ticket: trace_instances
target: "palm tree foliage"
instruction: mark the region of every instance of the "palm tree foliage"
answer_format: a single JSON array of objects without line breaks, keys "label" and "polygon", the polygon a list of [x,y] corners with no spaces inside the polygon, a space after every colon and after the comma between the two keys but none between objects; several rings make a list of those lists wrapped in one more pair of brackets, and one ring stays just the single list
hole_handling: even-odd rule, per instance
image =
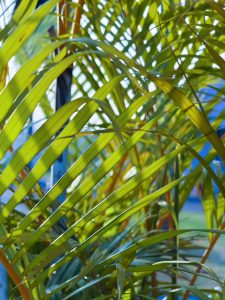
[{"label": "palm tree foliage", "polygon": [[[0,66],[1,70],[0,120],[2,129],[0,133],[0,156],[2,160],[0,182],[0,194],[11,191],[8,203],[2,203],[1,216],[1,260],[16,285],[10,292],[11,300],[21,296],[28,299],[155,299],[161,295],[170,295],[174,299],[188,290],[201,299],[207,299],[210,292],[217,299],[222,299],[224,285],[211,269],[204,265],[207,256],[224,228],[224,201],[225,191],[223,174],[215,171],[211,164],[217,157],[225,161],[225,150],[222,138],[215,131],[223,126],[224,113],[222,109],[215,118],[211,117],[216,105],[223,102],[225,67],[224,9],[222,1],[141,0],[101,1],[92,0],[76,2],[64,1],[60,16],[55,12],[59,0],[50,0],[36,9],[37,1],[22,1],[9,22],[1,30]],[[207,228],[199,230],[209,242],[204,256],[196,258],[199,248],[192,237],[198,233],[195,227],[188,229],[179,229],[179,213],[196,184],[201,184],[202,203],[205,213]],[[51,107],[54,93],[54,81],[73,64],[72,100],[54,113]],[[69,150],[69,166],[67,171],[54,186],[47,190],[40,186],[39,182],[65,150]],[[29,120],[38,105],[45,115],[45,121],[26,141],[19,149],[15,149],[15,143],[29,124]],[[218,291],[200,289],[190,280],[196,272],[196,266],[205,270],[202,276],[211,278],[212,286],[219,286]],[[66,30],[50,37],[47,30],[57,22],[58,17]],[[81,12],[80,32],[73,31],[75,18]],[[10,71],[12,58],[17,60],[18,70],[12,77]],[[30,211],[26,214],[19,212],[17,208],[22,202]],[[56,199],[66,190],[66,200],[62,202]],[[60,221],[65,216],[67,228],[62,228]],[[33,167],[28,166],[37,155],[38,159]],[[210,149],[202,154],[201,149],[210,144]],[[192,167],[194,158],[200,162]],[[215,183],[219,192],[214,191]]]}]

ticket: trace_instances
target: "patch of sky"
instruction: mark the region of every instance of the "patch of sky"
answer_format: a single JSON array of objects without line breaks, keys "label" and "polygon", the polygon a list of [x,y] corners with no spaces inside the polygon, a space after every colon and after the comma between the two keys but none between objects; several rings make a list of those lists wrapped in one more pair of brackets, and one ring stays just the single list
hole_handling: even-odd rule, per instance
[{"label": "patch of sky", "polygon": [[118,26],[117,28],[114,24],[110,29],[110,33],[111,31],[114,36],[118,33]]},{"label": "patch of sky", "polygon": [[96,34],[95,35],[94,31],[92,27],[89,27],[88,30],[89,35],[92,40],[98,40],[98,38]]},{"label": "patch of sky", "polygon": [[188,51],[186,47],[184,49],[183,47],[183,51],[182,49],[181,55],[188,55]]},{"label": "patch of sky", "polygon": [[149,12],[149,6],[147,5],[143,13],[143,18],[145,19],[147,16]]},{"label": "patch of sky", "polygon": [[139,23],[138,25],[138,31],[141,32],[142,32],[142,27]]},{"label": "patch of sky", "polygon": [[224,60],[225,60],[225,53],[224,51],[221,55],[220,53],[221,58]]},{"label": "patch of sky", "polygon": [[77,98],[82,97],[82,93],[78,90],[76,85],[72,85],[71,91],[72,99],[76,99]]},{"label": "patch of sky", "polygon": [[106,40],[111,43],[114,39],[114,36],[110,33],[108,32],[105,36]]},{"label": "patch of sky", "polygon": [[130,58],[134,58],[136,55],[136,49],[135,51],[134,47],[130,47],[127,53],[127,56]]},{"label": "patch of sky", "polygon": [[179,64],[176,60],[176,63],[174,65],[174,70],[177,70],[179,68]]},{"label": "patch of sky", "polygon": [[127,108],[131,105],[129,103],[126,99],[124,100],[125,106]]},{"label": "patch of sky", "polygon": [[160,4],[157,9],[157,10],[160,16],[161,13],[162,14],[163,9],[161,4]]},{"label": "patch of sky", "polygon": [[142,56],[141,56],[139,57],[138,58],[138,63],[143,66],[145,66],[145,62]]},{"label": "patch of sky", "polygon": [[128,86],[128,82],[125,78],[124,80],[122,80],[120,84],[121,84],[124,89],[126,89]]},{"label": "patch of sky", "polygon": [[154,23],[150,25],[149,29],[151,33],[152,36],[156,35],[158,31],[156,26]]},{"label": "patch of sky", "polygon": [[157,49],[160,53],[162,49],[162,44],[160,42],[157,46]]},{"label": "patch of sky", "polygon": [[178,86],[181,86],[185,84],[186,80],[184,76],[183,76],[179,82],[178,81]]},{"label": "patch of sky", "polygon": [[107,26],[109,22],[109,18],[108,18],[104,16],[105,17],[101,18],[101,26],[107,27]]},{"label": "patch of sky", "polygon": [[83,86],[84,91],[87,93],[90,91],[91,85],[90,83],[86,81]]},{"label": "patch of sky", "polygon": [[134,94],[132,89],[129,89],[127,92],[128,95],[130,99],[133,99],[134,98]]},{"label": "patch of sky", "polygon": [[90,118],[89,123],[92,124],[93,124],[97,126],[97,125],[101,125],[102,123],[102,121],[96,113]]},{"label": "patch of sky", "polygon": [[113,99],[111,98],[110,97],[109,102],[110,106],[112,110],[113,114],[118,115],[119,115],[119,112],[116,105],[115,104]]},{"label": "patch of sky", "polygon": [[137,170],[135,166],[131,167],[129,171],[124,175],[123,180],[127,180],[134,176],[137,172]]},{"label": "patch of sky", "polygon": [[77,188],[82,178],[82,175],[79,175],[72,183],[67,189],[67,192],[70,193],[73,191],[74,191],[75,188]]},{"label": "patch of sky", "polygon": [[123,44],[122,46],[121,42],[116,42],[116,44],[114,46],[117,50],[122,51],[123,51]]},{"label": "patch of sky", "polygon": [[139,113],[141,113],[143,108],[143,106],[142,106],[136,111]]},{"label": "patch of sky", "polygon": [[126,40],[130,41],[132,38],[132,33],[130,29],[129,28],[123,33],[125,34],[123,34]]},{"label": "patch of sky", "polygon": [[205,45],[201,45],[196,53],[196,56],[203,54],[202,53],[205,49]]},{"label": "patch of sky", "polygon": [[215,63],[213,63],[212,66],[213,68],[217,69],[221,68]]},{"label": "patch of sky", "polygon": [[198,62],[198,58],[194,57],[191,61],[190,65],[188,67],[189,71],[190,70],[194,68],[196,63]]},{"label": "patch of sky", "polygon": [[89,25],[89,21],[88,18],[84,15],[86,14],[83,14],[81,20],[81,27],[85,27],[88,23]]},{"label": "patch of sky", "polygon": [[149,82],[151,83],[148,85],[149,92],[152,92],[156,90],[156,86],[153,82]]},{"label": "patch of sky", "polygon": [[86,76],[81,73],[80,73],[78,77],[77,78],[80,85],[83,85],[86,81]]}]

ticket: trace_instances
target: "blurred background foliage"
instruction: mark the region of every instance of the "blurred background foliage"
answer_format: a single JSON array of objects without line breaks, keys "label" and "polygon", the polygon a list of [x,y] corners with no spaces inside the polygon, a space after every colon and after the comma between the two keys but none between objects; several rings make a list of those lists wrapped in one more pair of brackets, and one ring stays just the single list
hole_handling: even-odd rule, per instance
[{"label": "blurred background foliage", "polygon": [[[138,0],[102,1],[61,1],[53,0],[45,1],[27,0],[14,2],[1,1],[1,21],[0,77],[0,145],[1,173],[0,178],[1,210],[0,215],[2,248],[0,258],[9,275],[9,299],[109,299],[179,299],[194,296],[198,299],[224,299],[224,275],[219,268],[208,268],[207,261],[219,239],[224,240],[224,215],[225,201],[224,172],[225,150],[224,145],[225,35],[225,13],[223,1]],[[63,153],[68,155],[68,169],[53,185],[51,179],[52,165],[61,159]],[[57,88],[64,95],[70,95],[68,102],[56,111]],[[199,197],[192,204],[193,196]],[[204,217],[199,216],[202,209]],[[63,83],[59,85],[60,77]]]}]

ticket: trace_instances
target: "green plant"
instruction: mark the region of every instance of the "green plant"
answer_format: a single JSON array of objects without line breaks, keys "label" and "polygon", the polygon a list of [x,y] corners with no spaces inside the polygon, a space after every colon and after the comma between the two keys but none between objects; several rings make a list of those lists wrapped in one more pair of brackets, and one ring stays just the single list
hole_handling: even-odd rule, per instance
[{"label": "green plant", "polygon": [[[0,258],[16,287],[11,290],[11,299],[21,296],[25,299],[155,299],[161,295],[168,295],[175,300],[181,294],[186,299],[188,291],[202,299],[208,299],[208,293],[219,299],[223,298],[224,285],[215,273],[204,264],[214,245],[224,230],[224,176],[214,172],[210,164],[217,155],[225,161],[225,150],[223,142],[216,133],[224,118],[224,110],[210,123],[210,115],[216,104],[223,100],[225,69],[224,54],[224,11],[222,3],[206,1],[187,1],[182,5],[177,1],[86,1],[72,4],[68,1],[51,0],[34,11],[37,1],[22,1],[11,20],[0,32],[2,44],[0,51],[1,73],[0,118],[1,125],[0,140],[0,156],[3,162],[0,180],[0,195],[11,188],[12,194],[8,202],[2,205],[0,216],[2,248]],[[179,214],[193,188],[200,182],[204,184],[203,203],[207,227],[200,229],[180,229]],[[54,113],[50,107],[52,83],[72,65],[74,69],[71,101]],[[38,183],[66,148],[69,152],[70,166],[67,172],[49,191],[45,191]],[[14,151],[14,143],[29,123],[29,118],[39,104],[46,118],[44,123],[18,150]],[[47,36],[47,27],[41,38],[37,30],[43,19],[51,14],[51,25],[56,23],[57,15],[54,9],[59,4],[60,17],[58,35]],[[209,245],[203,255],[196,260],[196,251],[202,248],[191,240],[197,233],[203,234]],[[205,289],[194,285],[197,276],[210,277],[219,290]],[[10,61],[15,56],[22,66],[9,81],[7,75],[10,71]],[[15,210],[21,202],[30,209],[26,216]],[[33,35],[42,43],[42,49],[31,49]],[[28,165],[40,152],[42,156],[31,170]],[[67,191],[67,198],[62,204],[56,200],[63,191]],[[209,86],[214,93],[209,102],[204,100]],[[209,141],[211,149],[204,155],[198,154]],[[67,228],[62,232],[60,219],[66,216]],[[193,158],[197,158],[199,165],[191,167]],[[218,186],[219,194],[215,195],[213,182]],[[207,273],[199,274],[202,267]]]}]

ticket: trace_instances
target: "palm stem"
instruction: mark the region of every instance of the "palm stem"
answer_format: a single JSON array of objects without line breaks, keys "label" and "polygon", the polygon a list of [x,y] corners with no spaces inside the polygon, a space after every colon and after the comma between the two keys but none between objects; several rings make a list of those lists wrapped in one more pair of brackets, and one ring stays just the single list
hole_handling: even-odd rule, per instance
[{"label": "palm stem", "polygon": [[22,299],[26,300],[30,300],[31,298],[29,294],[28,290],[22,282],[20,278],[17,274],[13,268],[12,264],[7,260],[2,252],[0,252],[0,261],[3,265],[5,268],[8,274],[14,283],[15,285],[18,289],[22,298]]}]

